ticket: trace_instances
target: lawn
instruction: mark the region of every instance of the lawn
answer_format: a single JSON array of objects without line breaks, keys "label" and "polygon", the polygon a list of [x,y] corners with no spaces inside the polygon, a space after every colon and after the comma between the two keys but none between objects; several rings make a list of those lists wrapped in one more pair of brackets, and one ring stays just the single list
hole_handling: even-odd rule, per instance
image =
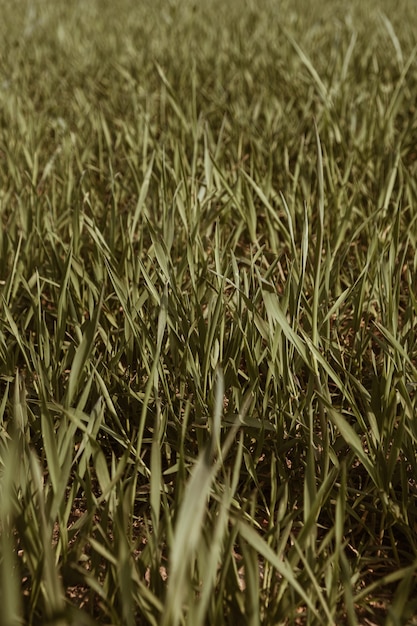
[{"label": "lawn", "polygon": [[1,626],[70,626],[341,625],[356,626],[417,624],[417,32],[417,3],[413,0],[229,0],[55,0],[0,0],[0,622]]}]

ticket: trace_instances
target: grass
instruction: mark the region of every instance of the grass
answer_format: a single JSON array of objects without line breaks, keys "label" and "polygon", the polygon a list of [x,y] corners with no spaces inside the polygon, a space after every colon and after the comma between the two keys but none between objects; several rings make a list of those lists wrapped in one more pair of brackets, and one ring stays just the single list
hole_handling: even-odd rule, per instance
[{"label": "grass", "polygon": [[417,215],[416,4],[410,0],[348,3],[262,0],[224,3],[103,1],[46,3],[41,0],[19,0],[13,6],[2,1],[0,84],[0,593],[3,624],[225,625],[416,624],[417,558]]}]

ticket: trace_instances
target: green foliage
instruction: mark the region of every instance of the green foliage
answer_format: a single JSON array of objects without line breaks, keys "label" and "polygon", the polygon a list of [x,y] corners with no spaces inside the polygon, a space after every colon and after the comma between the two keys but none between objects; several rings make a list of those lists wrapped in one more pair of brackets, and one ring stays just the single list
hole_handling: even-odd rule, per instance
[{"label": "green foliage", "polygon": [[208,1],[82,1],[0,0],[0,497],[0,624],[231,625],[415,623],[417,580],[417,345],[416,24],[417,6],[412,0],[344,3],[276,0]]}]

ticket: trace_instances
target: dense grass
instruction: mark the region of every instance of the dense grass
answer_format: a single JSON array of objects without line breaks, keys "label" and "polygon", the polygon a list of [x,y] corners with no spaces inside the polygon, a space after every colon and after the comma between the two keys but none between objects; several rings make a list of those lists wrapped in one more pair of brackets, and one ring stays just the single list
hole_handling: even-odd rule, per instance
[{"label": "dense grass", "polygon": [[411,0],[374,2],[239,0],[206,2],[141,0],[1,1],[0,61],[0,584],[1,624],[163,624],[268,624],[417,624],[417,178],[417,4]]}]

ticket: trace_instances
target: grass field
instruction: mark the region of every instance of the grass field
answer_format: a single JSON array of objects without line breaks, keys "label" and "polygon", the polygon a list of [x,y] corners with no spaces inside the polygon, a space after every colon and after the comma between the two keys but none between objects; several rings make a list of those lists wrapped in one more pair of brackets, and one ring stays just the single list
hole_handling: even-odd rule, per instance
[{"label": "grass field", "polygon": [[417,625],[417,5],[416,1],[218,0],[56,0],[0,1],[0,625],[232,625]]}]

